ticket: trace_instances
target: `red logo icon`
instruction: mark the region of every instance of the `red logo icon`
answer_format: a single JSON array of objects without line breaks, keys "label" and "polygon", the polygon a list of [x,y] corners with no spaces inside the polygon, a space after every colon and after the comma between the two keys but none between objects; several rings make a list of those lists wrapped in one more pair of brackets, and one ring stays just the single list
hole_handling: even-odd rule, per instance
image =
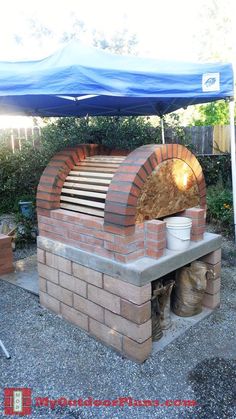
[{"label": "red logo icon", "polygon": [[31,408],[31,389],[27,388],[5,388],[4,391],[4,411],[5,415],[18,415],[22,416],[31,414],[32,409]]}]

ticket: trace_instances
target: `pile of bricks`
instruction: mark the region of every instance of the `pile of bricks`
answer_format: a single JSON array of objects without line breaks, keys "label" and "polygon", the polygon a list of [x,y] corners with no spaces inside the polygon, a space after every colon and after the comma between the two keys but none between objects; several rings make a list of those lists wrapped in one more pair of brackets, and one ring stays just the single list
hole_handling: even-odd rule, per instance
[{"label": "pile of bricks", "polygon": [[14,270],[13,263],[13,256],[11,242],[11,237],[5,236],[7,235],[0,234],[0,275],[6,274],[11,272]]}]

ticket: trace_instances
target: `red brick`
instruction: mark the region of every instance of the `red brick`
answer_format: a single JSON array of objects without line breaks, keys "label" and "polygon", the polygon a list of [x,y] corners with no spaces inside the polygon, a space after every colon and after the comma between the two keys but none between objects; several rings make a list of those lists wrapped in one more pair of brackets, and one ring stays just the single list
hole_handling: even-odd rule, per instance
[{"label": "red brick", "polygon": [[173,148],[172,153],[173,158],[177,158],[178,154],[178,144],[173,144]]},{"label": "red brick", "polygon": [[197,208],[193,207],[194,208],[189,208],[185,210],[182,214],[187,217],[187,216],[193,219],[205,219],[205,210],[201,208]]},{"label": "red brick", "polygon": [[104,222],[102,219],[97,219],[93,216],[77,213],[73,213],[73,212],[62,209],[56,209],[58,210],[53,210],[51,213],[51,218],[70,223],[77,224],[79,229],[80,224],[81,226],[92,229],[97,229],[101,231],[102,231]]},{"label": "red brick", "polygon": [[141,258],[145,256],[145,252],[144,249],[139,249],[141,250],[137,250],[126,255],[123,255],[118,253],[114,253],[115,260],[116,260],[122,263],[129,263],[136,260]]},{"label": "red brick", "polygon": [[194,235],[200,235],[204,233],[205,231],[205,225],[201,226],[193,226],[191,230],[191,233]]},{"label": "red brick", "polygon": [[117,243],[105,242],[104,245],[106,249],[116,252],[116,253],[127,254],[131,253],[137,250],[138,244],[139,243],[121,244]]},{"label": "red brick", "polygon": [[134,234],[129,235],[125,236],[115,236],[114,238],[114,242],[120,245],[123,245],[131,243],[135,243],[139,241],[143,241],[144,239],[144,233],[141,228],[140,230],[139,230],[135,228],[135,230]]},{"label": "red brick", "polygon": [[43,215],[49,217],[50,217],[50,212],[51,212],[50,210],[37,207],[36,212],[37,210],[37,215],[40,216],[38,215]]},{"label": "red brick", "polygon": [[38,191],[37,194],[36,199],[38,200],[42,200],[46,201],[55,202],[60,201],[60,196],[59,194],[51,193]]},{"label": "red brick", "polygon": [[[134,196],[129,194],[129,193],[114,191],[109,191],[109,189],[106,198],[107,201],[117,202],[119,204],[124,204],[132,206],[136,206],[137,204],[137,197]],[[105,215],[106,217],[106,213],[105,211]]]},{"label": "red brick", "polygon": [[0,275],[3,275],[8,274],[14,271],[14,266],[6,266],[4,267],[0,267]]},{"label": "red brick", "polygon": [[72,301],[72,292],[67,290],[67,289],[62,288],[62,287],[48,281],[47,284],[47,290],[48,294],[67,305],[72,306],[73,302]]},{"label": "red brick", "polygon": [[151,240],[155,242],[162,241],[160,240],[165,240],[166,238],[166,231],[161,231],[160,233],[157,229],[156,233],[155,231],[149,232],[151,231],[147,231],[146,233],[146,236],[147,240]]},{"label": "red brick", "polygon": [[68,233],[64,227],[59,225],[59,222],[57,226],[56,225],[40,223],[39,221],[39,229],[40,235],[42,230],[44,231],[48,231],[48,232],[57,234],[65,238],[68,237]]},{"label": "red brick", "polygon": [[147,173],[143,168],[142,166],[138,171],[137,173],[138,175],[141,179],[141,180],[145,182],[148,176]]},{"label": "red brick", "polygon": [[199,241],[203,240],[204,236],[203,234],[192,234],[191,232],[191,241]]},{"label": "red brick", "polygon": [[59,195],[61,194],[61,188],[59,187],[44,183],[41,182],[38,186],[37,191],[43,193],[47,192],[52,194]]},{"label": "red brick", "polygon": [[207,267],[208,270],[211,271],[209,274],[209,277],[211,277],[211,274],[212,272],[213,278],[217,279],[216,278],[220,277],[221,273],[221,262],[219,262],[215,264],[206,263]]},{"label": "red brick", "polygon": [[121,205],[117,203],[106,201],[105,208],[105,210],[106,212],[115,213],[119,215],[125,215],[132,216],[136,215],[136,207],[133,206]]},{"label": "red brick", "polygon": [[155,241],[149,240],[147,238],[146,243],[147,248],[151,249],[152,250],[161,250],[165,248],[166,248],[166,238],[165,238],[162,240]]},{"label": "red brick", "polygon": [[111,294],[111,293],[99,288],[95,287],[92,285],[88,285],[88,299],[103,307],[108,309],[114,312],[119,314],[120,312],[120,299],[121,298],[116,295]]},{"label": "red brick", "polygon": [[207,293],[205,293],[203,299],[203,303],[202,301],[203,306],[213,309],[214,309],[220,306],[220,292],[217,293],[212,295]]},{"label": "red brick", "polygon": [[152,171],[156,168],[157,164],[158,166],[157,159],[154,151],[149,157],[149,161],[152,169]]},{"label": "red brick", "polygon": [[206,263],[212,264],[212,265],[216,264],[221,261],[221,248],[218,249],[206,255],[199,259],[202,261]]},{"label": "red brick", "polygon": [[162,161],[162,159],[161,146],[155,150],[155,154],[158,164]]},{"label": "red brick", "polygon": [[139,363],[142,363],[148,358],[152,351],[152,339],[150,338],[146,340],[146,341],[142,343],[138,343],[131,339],[125,336],[123,338],[123,351],[125,356],[126,356],[132,360]]},{"label": "red brick", "polygon": [[53,201],[46,201],[38,199],[37,200],[37,206],[38,208],[53,209],[59,208],[60,204],[60,201],[59,200]]},{"label": "red brick", "polygon": [[60,302],[54,298],[45,293],[41,291],[40,290],[39,296],[40,294],[40,304],[45,307],[54,312],[58,314],[60,313]]},{"label": "red brick", "polygon": [[42,229],[40,229],[40,236],[46,237],[51,239],[55,241],[58,241],[64,243],[68,242],[69,243],[64,237],[64,236],[57,234],[47,231],[45,231]]},{"label": "red brick", "polygon": [[11,248],[11,242],[12,238],[6,235],[2,234],[0,234],[0,249]]},{"label": "red brick", "polygon": [[145,224],[146,231],[152,233],[159,233],[165,231],[166,225],[167,224],[163,221],[157,220],[149,220],[151,221],[146,221]]},{"label": "red brick", "polygon": [[182,147],[181,158],[181,159],[185,161],[186,157],[188,153],[188,149],[184,147]]},{"label": "red brick", "polygon": [[103,240],[96,238],[92,236],[83,235],[78,233],[74,233],[74,232],[69,230],[68,233],[68,238],[70,238],[78,242],[80,242],[91,245],[96,246],[103,247],[104,242],[103,241]]},{"label": "red brick", "polygon": [[130,235],[134,233],[135,231],[135,226],[128,227],[124,226],[120,226],[112,224],[106,223],[104,225],[104,230],[111,233],[123,236]]},{"label": "red brick", "polygon": [[150,301],[148,301],[142,305],[138,305],[134,304],[129,301],[122,299],[121,300],[121,316],[135,323],[140,324],[144,323],[145,322],[150,319],[151,315],[151,305]]},{"label": "red brick", "polygon": [[104,322],[104,308],[98,305],[87,299],[82,297],[75,294],[74,295],[74,308],[79,311],[84,313],[102,323]]},{"label": "red brick", "polygon": [[122,350],[122,335],[114,330],[113,330],[105,325],[91,318],[89,320],[89,332],[101,341],[110,346],[120,351]]},{"label": "red brick", "polygon": [[139,325],[124,318],[107,310],[105,310],[105,324],[107,325],[118,332],[124,335],[129,337],[137,342],[141,343],[151,337],[151,319],[144,323],[140,325]]},{"label": "red brick", "polygon": [[173,147],[172,143],[168,144],[167,145],[167,155],[168,159],[172,159],[173,157]]},{"label": "red brick", "polygon": [[162,155],[162,159],[163,161],[167,159],[168,157],[168,146],[166,145],[162,145],[161,149]]},{"label": "red brick", "polygon": [[147,248],[146,251],[146,256],[157,259],[163,256],[164,254],[164,249],[158,250],[157,248],[157,250],[149,248]]},{"label": "red brick", "polygon": [[61,303],[61,313],[64,318],[70,322],[83,329],[87,331],[88,331],[88,316],[83,313],[81,313],[73,308]]},{"label": "red brick", "polygon": [[207,280],[207,284],[206,291],[207,294],[215,294],[219,292],[221,287],[221,279],[219,276],[218,278],[211,280]]}]

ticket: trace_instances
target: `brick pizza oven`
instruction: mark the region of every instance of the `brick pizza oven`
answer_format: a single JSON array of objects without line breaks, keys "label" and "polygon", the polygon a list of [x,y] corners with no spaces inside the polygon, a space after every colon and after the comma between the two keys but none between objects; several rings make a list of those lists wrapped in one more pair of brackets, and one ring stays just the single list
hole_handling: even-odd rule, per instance
[{"label": "brick pizza oven", "polygon": [[[205,233],[206,199],[206,187],[201,167],[195,156],[186,148],[178,144],[158,145],[154,144],[142,146],[129,154],[122,152],[113,152],[95,144],[84,144],[57,153],[45,169],[39,183],[37,195],[37,207],[39,226],[38,249],[38,266],[41,304],[83,329],[93,336],[135,361],[142,362],[150,355],[152,346],[151,307],[151,282],[195,260],[202,259],[215,271],[214,281],[209,279],[204,299],[204,305],[211,308],[217,307],[220,302],[220,285],[221,237],[213,234]],[[191,244],[189,249],[182,252],[176,252],[166,249],[166,237],[164,217],[172,214],[183,215],[192,218]]]}]

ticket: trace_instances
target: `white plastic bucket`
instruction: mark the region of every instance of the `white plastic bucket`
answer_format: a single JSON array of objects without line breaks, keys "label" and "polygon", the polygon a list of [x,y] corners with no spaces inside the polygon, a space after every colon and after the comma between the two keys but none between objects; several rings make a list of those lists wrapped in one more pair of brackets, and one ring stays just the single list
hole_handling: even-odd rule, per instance
[{"label": "white plastic bucket", "polygon": [[177,251],[186,250],[190,245],[190,239],[191,233],[192,221],[190,218],[184,217],[169,217],[163,220],[166,222],[166,227],[167,247],[168,249]]}]

